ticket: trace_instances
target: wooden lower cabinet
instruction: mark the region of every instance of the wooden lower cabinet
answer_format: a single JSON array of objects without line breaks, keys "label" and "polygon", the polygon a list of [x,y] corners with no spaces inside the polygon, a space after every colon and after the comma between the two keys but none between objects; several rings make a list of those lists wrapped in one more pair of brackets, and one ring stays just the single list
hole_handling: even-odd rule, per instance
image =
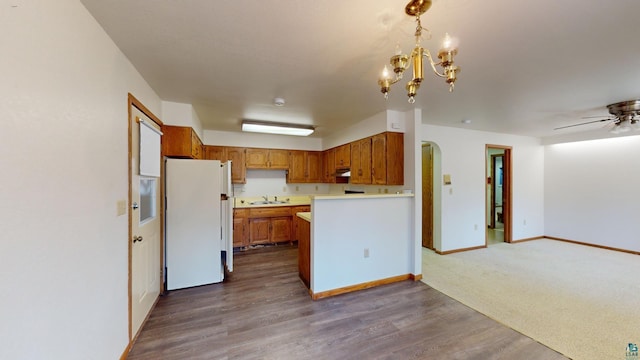
[{"label": "wooden lower cabinet", "polygon": [[309,222],[298,217],[296,217],[295,222],[296,224],[298,244],[298,261],[299,275],[304,284],[310,289],[310,224]]},{"label": "wooden lower cabinet", "polygon": [[249,239],[248,235],[249,233],[248,225],[249,209],[234,209],[233,214],[233,247],[247,247],[249,244]]},{"label": "wooden lower cabinet", "polygon": [[310,212],[310,206],[308,205],[303,205],[301,206],[292,206],[291,209],[292,222],[291,237],[292,240],[300,240],[298,237],[297,228],[298,220],[300,220],[297,216],[296,214],[300,212]]},{"label": "wooden lower cabinet", "polygon": [[271,223],[269,218],[258,218],[249,220],[250,228],[250,239],[249,241],[251,245],[259,244],[263,244],[270,243],[270,229]]},{"label": "wooden lower cabinet", "polygon": [[265,207],[261,208],[253,208],[249,209],[249,245],[267,244],[271,243],[286,242],[292,241],[292,220],[290,207]]},{"label": "wooden lower cabinet", "polygon": [[291,241],[291,217],[276,217],[272,218],[253,218],[249,219],[250,234],[249,235],[249,244],[252,245],[285,242]]}]

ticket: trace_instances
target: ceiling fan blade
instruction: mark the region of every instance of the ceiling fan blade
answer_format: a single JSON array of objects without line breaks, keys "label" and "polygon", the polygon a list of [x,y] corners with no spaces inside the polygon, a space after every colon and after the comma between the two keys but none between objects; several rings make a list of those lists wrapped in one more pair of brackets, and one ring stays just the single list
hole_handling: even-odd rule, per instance
[{"label": "ceiling fan blade", "polygon": [[553,130],[557,130],[567,128],[584,125],[594,123],[601,122],[605,122],[615,120],[611,118],[607,118],[605,119],[600,119],[586,122],[559,127],[553,129]]}]

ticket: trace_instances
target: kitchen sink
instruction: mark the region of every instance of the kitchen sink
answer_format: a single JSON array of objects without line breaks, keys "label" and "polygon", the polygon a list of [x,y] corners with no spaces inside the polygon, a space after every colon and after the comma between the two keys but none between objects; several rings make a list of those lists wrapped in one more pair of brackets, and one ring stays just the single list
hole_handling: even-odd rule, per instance
[{"label": "kitchen sink", "polygon": [[254,201],[249,203],[251,205],[259,205],[276,204],[285,204],[289,202],[287,201]]}]

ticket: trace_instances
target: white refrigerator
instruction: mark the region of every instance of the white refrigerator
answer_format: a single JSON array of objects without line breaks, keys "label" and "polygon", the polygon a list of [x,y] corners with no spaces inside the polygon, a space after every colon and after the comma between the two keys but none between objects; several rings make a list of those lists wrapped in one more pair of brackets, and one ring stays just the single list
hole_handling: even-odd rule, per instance
[{"label": "white refrigerator", "polygon": [[233,200],[231,196],[231,162],[224,163],[214,160],[166,159],[165,174],[165,262],[166,290],[172,290],[216,283],[223,281],[226,267],[229,271],[233,271],[233,233],[232,222]]}]

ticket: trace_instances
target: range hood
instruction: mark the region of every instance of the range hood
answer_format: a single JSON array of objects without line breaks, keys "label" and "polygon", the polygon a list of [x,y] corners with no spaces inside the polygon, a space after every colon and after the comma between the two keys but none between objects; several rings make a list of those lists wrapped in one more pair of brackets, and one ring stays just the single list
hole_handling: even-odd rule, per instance
[{"label": "range hood", "polygon": [[350,177],[351,174],[350,169],[340,169],[336,170],[336,177]]}]

